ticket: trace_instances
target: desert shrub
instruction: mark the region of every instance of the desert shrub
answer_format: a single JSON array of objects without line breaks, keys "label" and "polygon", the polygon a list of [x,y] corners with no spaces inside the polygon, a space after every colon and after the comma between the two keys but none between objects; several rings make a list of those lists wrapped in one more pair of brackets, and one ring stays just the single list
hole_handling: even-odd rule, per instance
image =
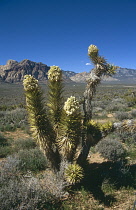
[{"label": "desert shrub", "polygon": [[102,183],[101,187],[102,191],[106,194],[111,194],[115,191],[115,187],[113,183],[110,182],[110,179],[106,178],[105,178]]},{"label": "desert shrub", "polygon": [[124,98],[126,101],[129,107],[134,107],[132,106],[136,105],[136,97],[131,94],[133,93],[129,94],[131,93],[127,93],[124,97]]},{"label": "desert shrub", "polygon": [[4,105],[6,104],[0,105],[0,111],[13,110],[15,110],[17,108],[23,108],[26,106],[22,103],[14,105]]},{"label": "desert shrub", "polygon": [[50,193],[49,193],[47,189],[43,189],[41,185],[40,186],[39,181],[37,178],[31,177],[27,178],[20,176],[22,175],[15,176],[15,171],[10,174],[7,179],[7,169],[4,174],[2,174],[0,181],[0,209],[6,209],[4,210],[13,209],[17,210],[20,209],[26,209],[30,210],[41,209],[55,209],[59,201],[57,197],[57,199]]},{"label": "desert shrub", "polygon": [[136,183],[135,174],[134,172],[134,175],[131,169],[131,166],[127,164],[126,164],[122,161],[118,162],[115,162],[112,167],[112,169],[110,173],[110,179],[111,183],[115,183],[114,184],[118,189],[123,186],[125,187],[129,187],[129,186],[133,188],[135,188]]},{"label": "desert shrub", "polygon": [[100,141],[96,146],[96,151],[100,153],[103,157],[111,161],[118,161],[125,158],[126,154],[126,151],[123,146],[119,141],[110,139],[104,139]]},{"label": "desert shrub", "polygon": [[125,143],[131,144],[135,144],[136,142],[136,133],[132,133],[128,131],[123,131],[125,132],[118,132],[118,136],[119,136],[121,141]]},{"label": "desert shrub", "polygon": [[95,111],[93,108],[92,115],[93,113],[92,119],[96,119],[96,120],[100,119],[104,119],[107,118],[107,113],[104,109],[104,111],[96,112]]},{"label": "desert shrub", "polygon": [[136,110],[132,110],[131,112],[131,116],[132,118],[136,118]]},{"label": "desert shrub", "polygon": [[5,131],[15,131],[17,127],[9,124],[8,123],[1,126],[0,127],[0,131],[4,132]]},{"label": "desert shrub", "polygon": [[125,111],[127,106],[125,104],[114,101],[114,102],[111,103],[107,105],[108,106],[104,109],[108,112],[112,112],[121,111]]},{"label": "desert shrub", "polygon": [[129,118],[129,114],[125,112],[118,111],[117,113],[116,111],[115,118],[121,121],[125,119],[128,119]]},{"label": "desert shrub", "polygon": [[[8,185],[9,180],[13,179],[11,180],[19,179],[20,174],[19,167],[19,159],[15,156],[11,155],[13,156],[8,156],[5,160],[0,162],[0,189],[7,185]],[[2,192],[1,190],[0,192]]]},{"label": "desert shrub", "polygon": [[136,143],[136,121],[134,120],[125,120],[121,123],[118,124],[120,125],[118,125],[116,130],[118,135],[123,142],[126,143],[127,143],[131,144]]},{"label": "desert shrub", "polygon": [[80,191],[76,191],[74,192],[72,197],[69,199],[63,201],[62,205],[62,209],[67,210],[71,209],[74,210],[80,209],[79,210],[85,209],[88,210],[86,209],[97,210],[104,210],[104,209],[100,203],[99,205],[99,201],[95,200],[93,200],[91,196],[89,191],[87,190],[82,186]]},{"label": "desert shrub", "polygon": [[25,127],[27,123],[26,116],[26,110],[22,108],[16,108],[15,110],[7,111],[9,110],[4,111],[0,111],[0,125],[1,123],[0,130],[3,131],[13,131],[17,129],[15,128],[23,128]]},{"label": "desert shrub", "polygon": [[6,138],[0,133],[0,146],[9,146],[10,144],[9,140]]},{"label": "desert shrub", "polygon": [[16,210],[21,209],[33,210],[38,209],[55,209],[55,207],[58,202],[58,200],[52,195],[47,192],[49,191],[43,190],[41,186],[38,186],[37,182],[34,180],[30,180],[25,182],[21,180],[10,180],[8,183],[8,185],[4,186],[0,189],[0,209],[6,209],[4,210],[12,209]]},{"label": "desert shrub", "polygon": [[0,158],[3,158],[12,153],[12,148],[11,148],[9,139],[5,138],[1,133],[0,136]]},{"label": "desert shrub", "polygon": [[20,150],[17,155],[18,159],[20,160],[19,165],[19,169],[23,171],[28,171],[28,170],[36,172],[41,170],[45,170],[47,167],[47,160],[43,153],[37,148],[33,149],[26,150],[28,149],[22,150]]},{"label": "desert shrub", "polygon": [[29,138],[27,139],[19,139],[15,141],[14,140],[13,148],[14,146],[14,151],[17,151],[26,149],[30,150],[28,149],[32,149],[36,147],[36,144],[33,139]]},{"label": "desert shrub", "polygon": [[9,146],[0,146],[0,158],[4,158],[11,154],[12,152],[12,148]]},{"label": "desert shrub", "polygon": [[17,210],[20,209],[26,209],[30,210],[41,209],[57,209],[57,207],[59,203],[59,198],[54,196],[48,189],[49,188],[43,188],[43,187],[40,183],[40,182],[39,178],[35,178],[31,173],[27,174],[22,174],[20,170],[20,165],[21,159],[20,161],[16,154],[15,156],[10,156],[4,161],[0,163],[0,209],[6,209],[4,210],[13,209]]},{"label": "desert shrub", "polygon": [[61,177],[59,173],[56,173],[58,174],[53,173],[50,171],[45,171],[44,175],[43,173],[42,176],[42,180],[41,178],[43,188],[48,190],[49,193],[53,195],[57,198],[64,198],[68,197],[69,193],[66,190],[66,189],[68,186],[66,182],[64,180],[62,176]]}]

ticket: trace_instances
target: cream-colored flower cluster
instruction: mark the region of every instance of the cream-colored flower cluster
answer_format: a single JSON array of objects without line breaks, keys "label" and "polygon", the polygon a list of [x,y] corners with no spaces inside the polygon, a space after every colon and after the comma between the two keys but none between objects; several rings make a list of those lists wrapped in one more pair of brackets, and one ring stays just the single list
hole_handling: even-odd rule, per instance
[{"label": "cream-colored flower cluster", "polygon": [[57,66],[51,66],[50,70],[48,72],[48,79],[52,81],[57,81],[61,80],[62,76],[62,72],[60,68]]},{"label": "cream-colored flower cluster", "polygon": [[37,88],[38,88],[38,80],[36,80],[33,76],[29,75],[25,75],[24,78],[23,83],[25,91],[32,91]]},{"label": "cream-colored flower cluster", "polygon": [[68,98],[64,105],[64,109],[67,115],[71,115],[79,112],[80,110],[79,102],[78,102],[74,96],[70,96],[72,97]]},{"label": "cream-colored flower cluster", "polygon": [[97,46],[93,45],[90,45],[88,48],[88,55],[91,55],[93,53],[98,53],[99,50],[98,50]]}]

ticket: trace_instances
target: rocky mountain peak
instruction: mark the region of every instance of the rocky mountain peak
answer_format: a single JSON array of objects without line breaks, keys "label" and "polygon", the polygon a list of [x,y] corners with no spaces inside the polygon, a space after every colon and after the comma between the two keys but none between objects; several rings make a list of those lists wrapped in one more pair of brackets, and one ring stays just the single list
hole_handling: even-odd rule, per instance
[{"label": "rocky mountain peak", "polygon": [[[7,65],[0,65],[0,81],[8,82],[12,83],[17,82],[22,82],[23,78],[24,80],[24,75],[28,74],[32,75],[37,79],[40,81],[46,81],[47,79],[47,74],[50,67],[45,64],[38,62],[38,63],[27,59],[21,60],[23,61],[18,62],[14,60],[8,60],[6,64]],[[116,74],[112,77],[103,77],[103,81],[112,82],[120,82],[136,83],[136,70],[132,69],[124,68],[119,68],[116,70]],[[72,71],[63,71],[63,78],[65,82],[71,82],[71,81],[75,82],[79,82],[83,83],[87,80],[89,79],[90,75],[88,72],[76,73]]]},{"label": "rocky mountain peak", "polygon": [[29,60],[27,59],[21,60],[23,61],[18,62],[14,60],[8,60],[6,64],[7,65],[0,65],[0,79],[3,81],[12,83],[17,82],[21,82],[23,80],[24,76],[24,75],[28,74],[33,75],[36,79],[41,80],[46,80],[47,78],[47,73],[50,68],[50,67],[45,64],[41,63],[37,63]]},{"label": "rocky mountain peak", "polygon": [[7,66],[11,65],[10,66],[18,63],[16,60],[13,60],[11,59],[7,61],[6,65],[9,65]]}]

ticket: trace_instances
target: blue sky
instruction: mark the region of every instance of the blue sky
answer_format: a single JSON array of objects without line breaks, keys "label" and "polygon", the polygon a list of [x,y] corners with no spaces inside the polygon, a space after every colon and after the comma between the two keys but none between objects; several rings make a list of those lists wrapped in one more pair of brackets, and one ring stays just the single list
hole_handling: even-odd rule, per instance
[{"label": "blue sky", "polygon": [[136,0],[0,0],[0,65],[4,65],[8,59],[20,61],[24,59],[29,59],[38,62],[42,62],[48,65],[55,65],[60,66],[61,69],[78,72],[89,71],[93,66],[89,62],[87,51],[89,44],[95,44],[99,48],[100,54],[107,58],[108,62],[123,67],[136,69]]}]

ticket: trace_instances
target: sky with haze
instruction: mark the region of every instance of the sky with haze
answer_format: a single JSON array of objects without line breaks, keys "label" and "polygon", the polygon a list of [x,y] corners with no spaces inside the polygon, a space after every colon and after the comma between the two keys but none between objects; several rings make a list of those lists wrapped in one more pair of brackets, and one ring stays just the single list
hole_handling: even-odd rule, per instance
[{"label": "sky with haze", "polygon": [[136,0],[0,0],[0,65],[6,65],[7,60],[11,59],[19,61],[26,59],[37,62],[41,62],[49,66],[56,65],[65,70],[80,72],[88,71],[94,67],[90,63],[87,53],[89,44],[95,44],[100,49],[99,54],[105,57],[109,63],[128,68],[136,69]]}]

